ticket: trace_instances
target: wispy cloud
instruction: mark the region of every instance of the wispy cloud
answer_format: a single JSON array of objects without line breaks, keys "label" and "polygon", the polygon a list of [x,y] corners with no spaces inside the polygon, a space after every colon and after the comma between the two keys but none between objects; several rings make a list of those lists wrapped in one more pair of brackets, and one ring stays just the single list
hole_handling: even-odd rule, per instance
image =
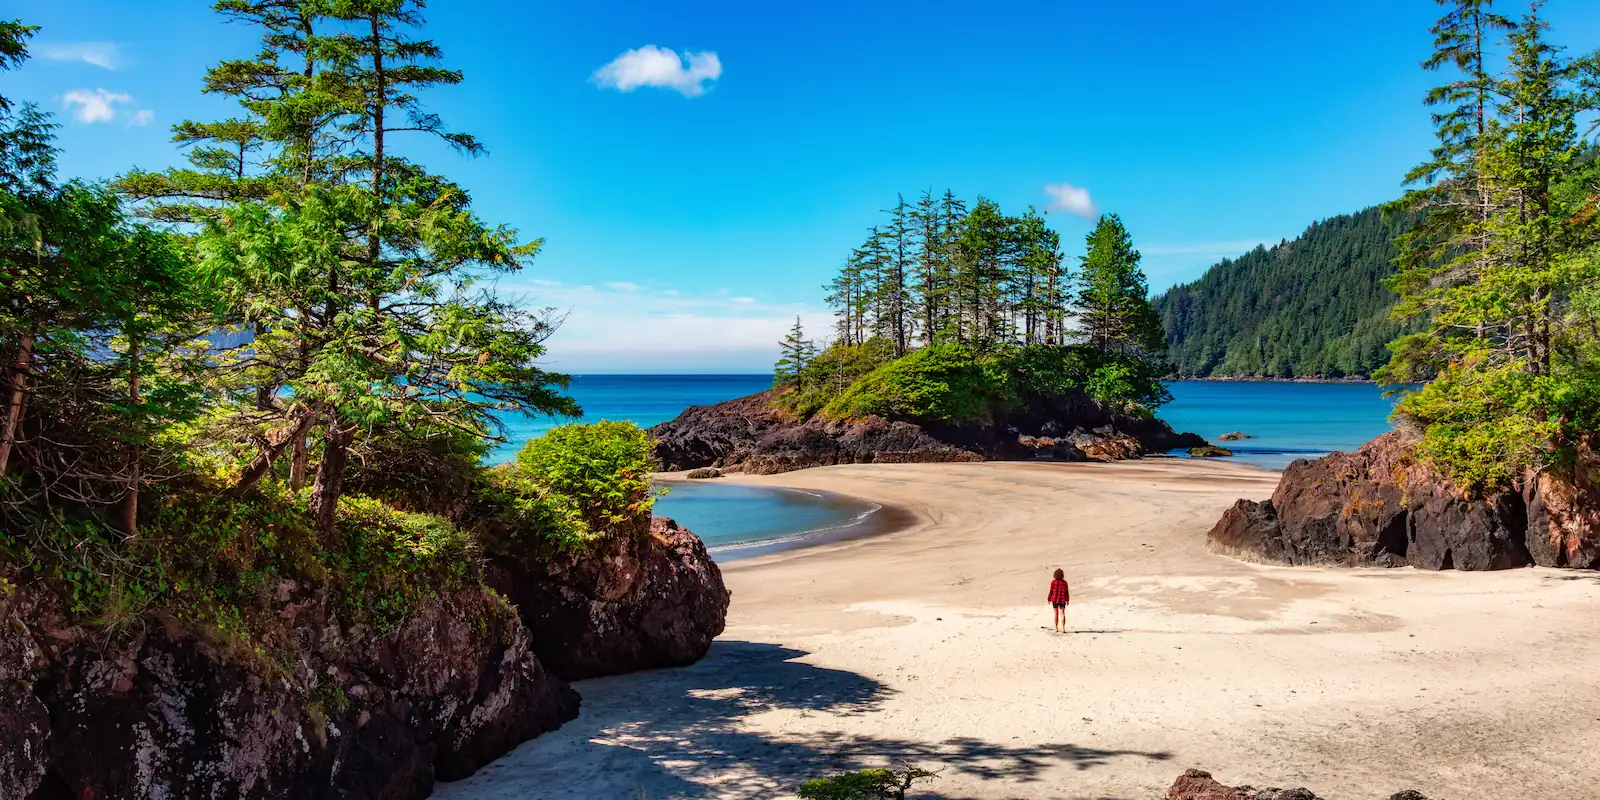
[{"label": "wispy cloud", "polygon": [[[550,364],[557,369],[580,373],[591,371],[766,371],[777,357],[778,345],[799,313],[808,325],[808,333],[822,337],[833,321],[830,312],[819,308],[732,294],[728,290],[688,291],[617,282],[588,286],[564,285],[523,280],[520,300],[533,307],[552,307],[565,317],[561,327],[548,342]],[[504,289],[519,293],[516,285],[503,285]]]},{"label": "wispy cloud", "polygon": [[619,291],[630,292],[637,292],[643,289],[641,285],[629,282],[609,282],[604,285],[608,288]]},{"label": "wispy cloud", "polygon": [[1099,212],[1087,189],[1064,183],[1045,185],[1044,190],[1051,199],[1047,207],[1047,212],[1058,212],[1071,214],[1086,219],[1094,219]]},{"label": "wispy cloud", "polygon": [[92,90],[84,89],[69,90],[62,97],[63,104],[71,110],[71,116],[75,121],[86,124],[107,123],[116,119],[119,105],[130,105],[134,102],[132,96],[125,93],[110,92],[102,88]]},{"label": "wispy cloud", "polygon": [[153,118],[153,111],[146,109],[140,109],[134,113],[127,123],[127,127],[141,127],[149,124]]},{"label": "wispy cloud", "polygon": [[121,62],[120,47],[114,42],[95,41],[54,42],[43,41],[33,45],[30,49],[35,56],[45,60],[65,62],[82,62],[110,70],[116,70]]},{"label": "wispy cloud", "polygon": [[674,50],[651,45],[629,50],[593,73],[589,80],[602,88],[612,88],[624,92],[631,92],[640,87],[655,87],[675,90],[687,97],[699,96],[707,90],[708,84],[717,80],[722,73],[722,66],[715,51],[686,52],[681,56]]}]

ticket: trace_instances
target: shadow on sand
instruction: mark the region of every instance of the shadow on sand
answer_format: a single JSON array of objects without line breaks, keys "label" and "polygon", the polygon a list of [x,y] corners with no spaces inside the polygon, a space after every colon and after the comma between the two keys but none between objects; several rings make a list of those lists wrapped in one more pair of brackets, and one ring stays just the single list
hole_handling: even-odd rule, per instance
[{"label": "shadow on sand", "polygon": [[[837,734],[827,720],[789,722],[790,731],[772,737],[742,729],[741,720],[770,711],[798,711],[800,716],[844,717],[876,713],[893,691],[874,680],[852,672],[818,667],[798,661],[805,652],[776,645],[736,641],[717,641],[706,658],[693,666],[582,682],[576,685],[584,698],[581,717],[559,730],[528,743],[465,781],[439,785],[435,797],[459,800],[498,798],[594,797],[598,798],[761,797],[792,793],[801,779],[894,762],[910,762],[951,775],[962,774],[989,780],[1028,783],[1058,764],[1085,770],[1122,756],[1167,761],[1171,754],[1093,748],[1071,744],[1007,745],[966,737],[937,742],[917,740],[913,730],[894,738]],[[937,781],[917,794],[918,798],[942,798]]]}]

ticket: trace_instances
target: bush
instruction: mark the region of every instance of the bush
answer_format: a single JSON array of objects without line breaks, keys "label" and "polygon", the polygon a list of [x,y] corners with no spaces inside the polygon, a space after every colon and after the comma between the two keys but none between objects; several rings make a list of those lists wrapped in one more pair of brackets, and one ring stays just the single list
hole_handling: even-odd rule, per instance
[{"label": "bush", "polygon": [[563,425],[527,443],[512,464],[488,472],[485,484],[478,491],[478,499],[492,521],[513,528],[518,534],[544,540],[564,550],[578,549],[601,537],[607,530],[648,515],[660,492],[653,488],[651,450],[653,443],[646,432],[631,423],[604,421],[596,423]]},{"label": "bush", "polygon": [[780,407],[802,418],[807,418],[819,412],[861,378],[893,359],[892,347],[888,342],[876,338],[860,345],[836,342],[811,359],[794,375],[789,377],[780,388],[785,389],[776,402]]},{"label": "bush", "polygon": [[926,771],[913,767],[902,767],[890,769],[872,769],[846,773],[804,782],[799,789],[798,796],[804,800],[904,800],[906,794],[916,783],[930,781],[937,777],[936,773]]},{"label": "bush", "polygon": [[917,350],[877,368],[851,386],[823,409],[822,413],[834,418],[849,419],[876,416],[924,421],[961,422],[990,420],[997,406],[1015,399],[1015,394],[1004,366],[993,359],[980,359],[964,346],[956,343],[939,343]]},{"label": "bush", "polygon": [[1396,415],[1423,426],[1423,437],[1416,454],[1460,486],[1470,489],[1505,487],[1517,479],[1523,472],[1548,466],[1559,454],[1548,445],[1559,438],[1561,424],[1559,414],[1564,384],[1549,376],[1533,376],[1520,363],[1514,362],[1490,370],[1476,369],[1469,365],[1452,365],[1420,390],[1406,395],[1397,406]]}]

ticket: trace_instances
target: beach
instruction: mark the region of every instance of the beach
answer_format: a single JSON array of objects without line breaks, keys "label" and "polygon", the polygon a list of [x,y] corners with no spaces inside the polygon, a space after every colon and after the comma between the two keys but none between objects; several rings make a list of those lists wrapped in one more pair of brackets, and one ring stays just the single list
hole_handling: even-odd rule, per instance
[{"label": "beach", "polygon": [[[1600,771],[1600,574],[1532,568],[1490,573],[1279,567],[1245,563],[1206,551],[1204,534],[1234,499],[1269,497],[1276,474],[1222,462],[1152,459],[1108,464],[1019,463],[855,465],[726,480],[846,494],[894,508],[911,522],[900,529],[723,564],[732,599],[726,631],[705,659],[690,667],[580,682],[582,715],[458,783],[438,785],[440,798],[643,797],[783,797],[808,778],[900,761],[940,773],[913,798],[1157,798],[1186,767],[1206,769],[1227,783],[1307,787],[1328,798],[1381,798],[1410,787],[1432,798],[1588,798]],[[1072,584],[1068,634],[1053,634],[1045,598],[1051,571],[1059,566]]]}]

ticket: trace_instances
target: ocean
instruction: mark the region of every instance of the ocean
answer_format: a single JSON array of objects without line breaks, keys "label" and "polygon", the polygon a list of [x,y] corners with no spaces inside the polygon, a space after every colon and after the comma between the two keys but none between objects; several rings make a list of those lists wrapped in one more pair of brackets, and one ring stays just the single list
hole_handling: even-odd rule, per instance
[{"label": "ocean", "polygon": [[[1233,382],[1180,381],[1168,384],[1174,399],[1157,413],[1178,431],[1191,431],[1234,451],[1234,461],[1268,469],[1281,469],[1296,458],[1310,458],[1336,450],[1352,450],[1389,429],[1394,399],[1385,397],[1376,385],[1357,383]],[[655,509],[700,534],[720,561],[764,550],[751,544],[768,544],[861,524],[875,508],[851,499],[717,483],[674,484]],[[569,391],[585,411],[581,421],[629,420],[645,428],[673,418],[689,406],[712,404],[770,388],[771,375],[593,375],[575,377]],[[515,418],[506,420],[509,441],[491,456],[497,462],[511,459],[524,441],[568,420]],[[1219,443],[1220,435],[1237,430],[1253,438]]]}]

